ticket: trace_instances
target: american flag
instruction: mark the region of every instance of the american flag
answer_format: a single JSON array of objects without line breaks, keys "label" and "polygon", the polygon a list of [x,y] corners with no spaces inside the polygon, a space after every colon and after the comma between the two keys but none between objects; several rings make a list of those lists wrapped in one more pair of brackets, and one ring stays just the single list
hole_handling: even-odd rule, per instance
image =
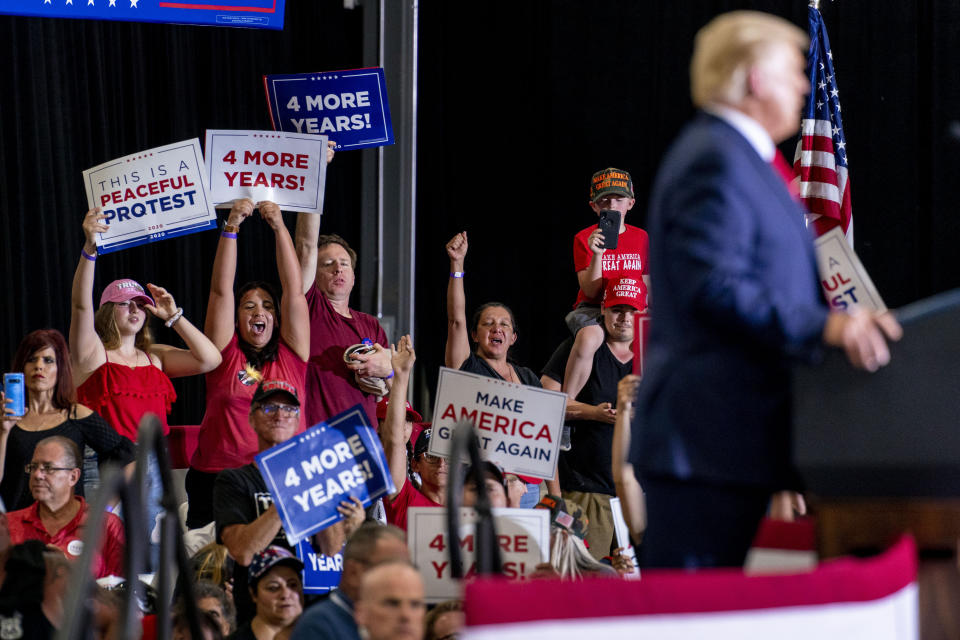
[{"label": "american flag", "polygon": [[832,55],[826,28],[819,10],[811,4],[808,10],[810,37],[810,49],[808,53],[806,71],[811,83],[811,89],[803,116],[801,134],[794,160],[794,168],[799,176],[800,196],[808,209],[807,220],[819,236],[837,226],[841,227],[849,244],[853,247],[853,222],[846,145],[841,116],[841,109]]}]

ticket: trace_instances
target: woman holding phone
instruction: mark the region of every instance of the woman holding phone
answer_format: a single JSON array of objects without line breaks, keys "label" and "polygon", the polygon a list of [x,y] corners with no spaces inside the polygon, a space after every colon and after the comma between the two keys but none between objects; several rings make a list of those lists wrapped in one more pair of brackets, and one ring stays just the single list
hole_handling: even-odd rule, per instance
[{"label": "woman holding phone", "polygon": [[[98,414],[84,405],[77,403],[69,352],[65,338],[56,329],[35,330],[23,338],[13,359],[12,370],[23,373],[26,403],[25,411],[18,417],[11,407],[6,407],[0,429],[0,493],[7,510],[26,509],[33,501],[29,488],[29,476],[23,472],[24,465],[30,461],[36,444],[42,439],[52,436],[64,436],[75,442],[81,450],[88,445],[98,454],[99,463],[112,462],[122,465],[130,465],[134,459],[134,446],[130,440],[120,435]],[[83,481],[76,485],[77,494],[84,495]]]}]

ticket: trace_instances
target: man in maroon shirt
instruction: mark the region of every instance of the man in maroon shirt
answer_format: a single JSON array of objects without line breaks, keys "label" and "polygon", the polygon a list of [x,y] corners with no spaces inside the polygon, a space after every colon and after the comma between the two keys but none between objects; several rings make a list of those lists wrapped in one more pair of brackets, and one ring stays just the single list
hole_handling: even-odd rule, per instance
[{"label": "man in maroon shirt", "polygon": [[[355,282],[356,253],[342,237],[332,234],[319,236],[320,215],[299,213],[295,239],[311,321],[311,345],[307,376],[305,406],[308,427],[312,426],[358,404],[363,405],[371,425],[376,425],[376,403],[389,389],[393,375],[388,339],[376,318],[349,307],[349,298]],[[371,345],[370,353],[352,356],[350,365],[344,359],[344,350],[360,343]]]},{"label": "man in maroon shirt", "polygon": [[[74,488],[81,476],[79,447],[71,440],[60,435],[42,439],[35,447],[31,462],[26,465],[30,490],[35,502],[29,507],[8,513],[7,518],[11,543],[16,544],[33,539],[58,547],[71,559],[77,559],[83,551],[83,537],[88,507],[83,497],[74,495]],[[94,562],[95,576],[123,575],[123,554],[125,541],[122,521],[112,513],[105,513],[104,534],[99,557]],[[20,470],[8,469],[6,473],[14,473]]]}]

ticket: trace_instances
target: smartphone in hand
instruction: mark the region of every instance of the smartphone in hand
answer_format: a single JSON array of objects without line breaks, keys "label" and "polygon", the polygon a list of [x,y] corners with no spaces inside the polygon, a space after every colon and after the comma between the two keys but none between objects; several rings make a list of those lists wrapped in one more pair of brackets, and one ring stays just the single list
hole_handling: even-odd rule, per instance
[{"label": "smartphone in hand", "polygon": [[604,237],[603,249],[616,249],[618,245],[618,241],[621,216],[620,211],[605,209],[599,212],[600,220],[598,225]]},{"label": "smartphone in hand", "polygon": [[4,394],[9,406],[13,411],[15,416],[22,417],[25,413],[25,399],[24,377],[23,373],[5,373],[3,380]]}]

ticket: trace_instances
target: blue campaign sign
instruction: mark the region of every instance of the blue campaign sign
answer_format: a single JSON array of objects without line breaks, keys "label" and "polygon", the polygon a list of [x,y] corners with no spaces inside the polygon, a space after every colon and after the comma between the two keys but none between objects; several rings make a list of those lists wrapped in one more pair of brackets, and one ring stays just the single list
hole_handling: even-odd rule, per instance
[{"label": "blue campaign sign", "polygon": [[302,573],[303,592],[318,594],[329,592],[339,586],[343,565],[343,557],[342,550],[333,556],[328,556],[315,552],[308,540],[303,540],[294,549],[297,557],[304,563],[304,569]]},{"label": "blue campaign sign", "polygon": [[379,437],[367,421],[366,414],[359,404],[352,408],[311,428],[302,434],[257,455],[256,462],[277,507],[284,529],[291,544],[342,519],[336,508],[340,502],[355,496],[366,507],[374,500],[395,491]]},{"label": "blue campaign sign", "polygon": [[46,17],[210,25],[257,28],[283,29],[285,0],[179,0],[175,1],[153,0],[3,0],[0,4],[0,13],[30,16]]},{"label": "blue campaign sign", "polygon": [[383,146],[393,144],[394,139],[383,69],[379,68],[360,69],[299,74],[264,75],[264,85],[274,130],[327,136],[336,143],[338,150]]}]

